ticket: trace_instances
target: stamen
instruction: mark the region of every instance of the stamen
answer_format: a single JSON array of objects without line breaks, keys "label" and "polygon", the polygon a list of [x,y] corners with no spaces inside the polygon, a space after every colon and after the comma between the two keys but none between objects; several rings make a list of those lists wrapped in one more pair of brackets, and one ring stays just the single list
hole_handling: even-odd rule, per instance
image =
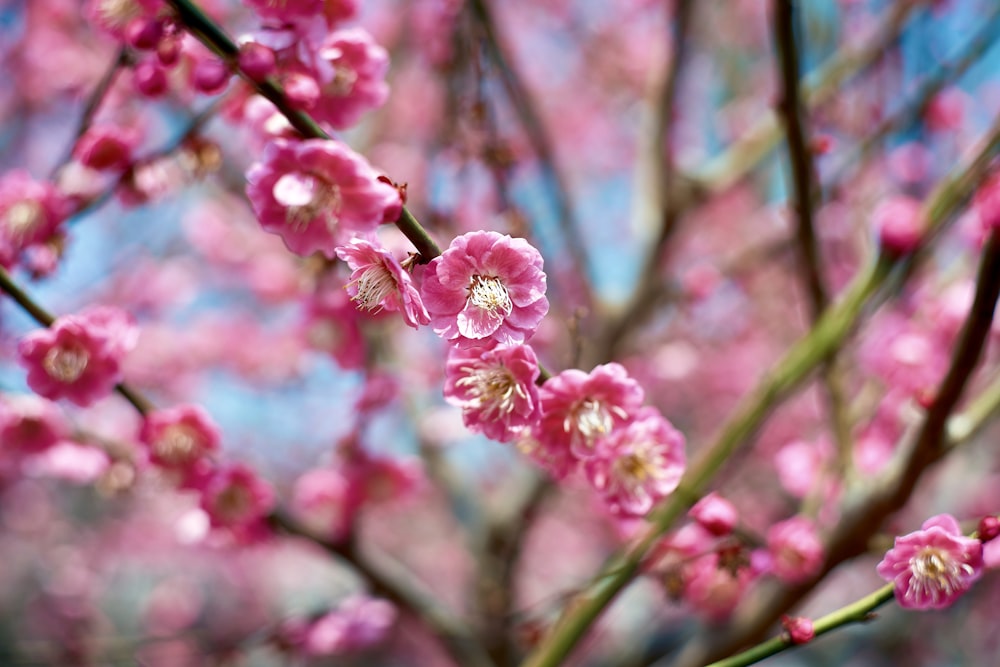
[{"label": "stamen", "polygon": [[316,176],[297,172],[284,175],[277,180],[273,188],[273,193],[277,202],[286,206],[286,223],[290,225],[294,231],[301,232],[317,218],[321,218],[331,232],[335,231],[342,205],[342,199],[339,187]]},{"label": "stamen", "polygon": [[512,303],[506,288],[501,280],[497,277],[483,276],[477,274],[472,276],[468,290],[468,300],[474,305],[493,314],[501,310],[506,317],[512,313]]},{"label": "stamen", "polygon": [[169,465],[182,465],[192,461],[196,458],[201,446],[200,439],[195,431],[188,426],[181,424],[172,424],[166,428],[160,438],[156,440],[153,447],[158,457]]},{"label": "stamen", "polygon": [[40,204],[33,200],[22,200],[14,204],[4,213],[3,220],[11,239],[15,241],[21,241],[31,234],[41,221],[43,212]]},{"label": "stamen", "polygon": [[82,347],[74,345],[65,347],[59,346],[50,349],[43,360],[42,366],[50,376],[62,382],[68,383],[75,382],[83,373],[89,363],[89,355]]},{"label": "stamen", "polygon": [[476,408],[483,410],[483,417],[489,419],[496,413],[502,415],[511,413],[516,407],[514,394],[526,398],[526,395],[508,368],[502,366],[485,366],[481,367],[465,366],[460,369],[467,374],[456,382],[457,386],[468,387],[468,393],[476,403]]},{"label": "stamen", "polygon": [[357,285],[357,292],[351,299],[364,309],[377,312],[383,307],[384,300],[399,289],[396,279],[385,265],[379,262],[366,269],[356,280],[349,282],[348,286]]}]

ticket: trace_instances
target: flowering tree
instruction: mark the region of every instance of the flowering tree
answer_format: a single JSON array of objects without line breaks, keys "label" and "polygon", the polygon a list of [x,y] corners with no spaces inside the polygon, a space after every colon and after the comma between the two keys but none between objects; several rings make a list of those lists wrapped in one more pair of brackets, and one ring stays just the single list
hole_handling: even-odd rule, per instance
[{"label": "flowering tree", "polygon": [[1000,406],[993,314],[1000,289],[1000,130],[994,43],[1000,9],[979,0],[872,2],[551,2],[287,0],[39,0],[0,7],[4,72],[0,164],[0,583],[0,663],[68,665],[462,665],[748,665],[804,643],[816,660],[878,664],[989,661],[996,651],[992,620],[1000,509],[991,423]]}]

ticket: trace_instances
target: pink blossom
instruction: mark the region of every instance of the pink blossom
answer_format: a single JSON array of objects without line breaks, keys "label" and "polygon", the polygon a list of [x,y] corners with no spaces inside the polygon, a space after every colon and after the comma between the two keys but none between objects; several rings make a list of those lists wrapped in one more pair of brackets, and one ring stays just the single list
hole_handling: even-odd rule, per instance
[{"label": "pink blossom", "polygon": [[208,515],[213,526],[240,529],[247,528],[260,521],[274,506],[274,493],[270,485],[259,477],[248,465],[238,463],[225,468],[217,469],[205,483],[202,490],[201,507]]},{"label": "pink blossom", "polygon": [[1000,227],[1000,170],[989,176],[978,188],[973,199],[974,207],[984,231],[988,232]]},{"label": "pink blossom", "polygon": [[125,354],[136,345],[137,331],[130,317],[123,311],[109,307],[92,307],[77,314],[58,318],[50,328],[38,330],[28,334],[18,344],[19,361],[28,370],[27,383],[36,393],[53,400],[65,398],[81,406],[87,406],[109,394],[122,379],[121,366]]},{"label": "pink blossom", "polygon": [[604,497],[613,512],[631,516],[645,516],[657,502],[674,491],[678,485],[685,469],[684,436],[675,429],[669,421],[652,408],[646,408],[625,426],[614,431],[600,443],[595,455],[586,461],[586,472],[592,484]]},{"label": "pink blossom", "polygon": [[181,474],[180,484],[185,485],[200,473],[204,475],[209,458],[218,451],[221,438],[219,430],[210,417],[199,405],[181,405],[149,413],[145,418],[140,433],[140,439],[149,449],[149,459],[154,464]]},{"label": "pink blossom", "polygon": [[788,583],[797,583],[805,580],[816,574],[822,566],[825,556],[823,545],[812,521],[804,516],[796,516],[771,526],[767,533],[767,546],[772,558],[772,572],[779,578]]},{"label": "pink blossom", "polygon": [[0,255],[5,248],[8,253],[15,255],[28,246],[46,241],[56,232],[57,228],[69,212],[69,204],[51,183],[35,180],[24,170],[12,170],[0,176]]},{"label": "pink blossom", "polygon": [[291,22],[318,16],[324,9],[324,0],[285,0],[278,2],[271,0],[244,0],[244,4],[251,6],[262,18],[275,19],[281,22]]},{"label": "pink blossom", "polygon": [[73,155],[80,163],[89,168],[99,170],[121,171],[128,167],[132,158],[132,152],[137,142],[138,138],[134,131],[114,125],[101,124],[91,126],[77,142],[73,150]]},{"label": "pink blossom", "polygon": [[40,453],[52,447],[69,435],[69,428],[62,413],[55,403],[35,395],[5,395],[0,402],[0,454],[12,453],[19,455]]},{"label": "pink blossom", "polygon": [[350,482],[343,472],[336,468],[317,468],[306,472],[295,481],[292,496],[291,506],[297,518],[318,535],[335,540],[342,540],[348,536],[354,513],[359,503],[353,501]]},{"label": "pink blossom", "polygon": [[361,594],[357,594],[344,599],[336,609],[312,622],[305,632],[303,647],[306,653],[313,656],[336,655],[364,649],[382,641],[396,620],[397,613],[395,607],[385,600],[373,599]]},{"label": "pink blossom", "polygon": [[94,482],[110,468],[111,461],[107,453],[99,448],[79,444],[69,441],[63,441],[26,461],[26,473],[35,475],[56,478],[81,484],[88,484]]},{"label": "pink blossom", "polygon": [[449,342],[460,347],[483,346],[493,341],[507,345],[522,343],[532,336],[548,309],[549,303],[545,295],[546,277],[542,269],[543,260],[539,252],[524,240],[489,231],[473,231],[457,237],[446,251],[428,265],[421,291],[435,332]]},{"label": "pink blossom", "polygon": [[336,129],[345,129],[355,124],[364,112],[382,105],[388,96],[389,91],[384,79],[389,66],[388,54],[364,29],[355,27],[336,31],[327,36],[318,50],[315,66],[320,95],[309,111],[318,120],[328,122]]},{"label": "pink blossom", "polygon": [[124,39],[127,29],[132,23],[154,17],[162,6],[161,0],[90,0],[85,11],[88,18],[117,39]]},{"label": "pink blossom", "polygon": [[979,540],[963,536],[957,520],[950,515],[942,514],[926,520],[920,530],[895,539],[894,547],[888,551],[876,568],[879,575],[894,584],[895,597],[901,607],[919,610],[947,608],[981,576],[983,568],[983,546]]},{"label": "pink blossom", "polygon": [[353,272],[346,288],[348,293],[359,309],[377,312],[382,309],[401,312],[406,323],[414,329],[431,321],[409,273],[395,258],[389,250],[368,240],[355,238],[347,245],[336,248],[336,255],[348,263]]},{"label": "pink blossom", "polygon": [[398,191],[391,185],[378,180],[379,174],[359,155],[340,142],[331,140],[309,139],[302,141],[279,140],[271,141],[265,148],[261,162],[254,164],[247,173],[247,195],[264,230],[280,235],[291,251],[304,256],[318,251],[332,258],[338,245],[342,244],[353,234],[365,234],[373,231],[380,224],[398,217],[402,205]]},{"label": "pink blossom", "polygon": [[301,335],[307,347],[326,353],[333,357],[342,368],[361,368],[365,362],[366,344],[360,329],[358,312],[343,289],[324,289],[305,302],[304,320],[301,326]]},{"label": "pink blossom", "polygon": [[543,414],[536,437],[547,447],[555,449],[568,449],[575,457],[584,459],[593,456],[597,442],[631,419],[644,400],[644,393],[637,381],[630,377],[624,367],[613,362],[596,367],[588,374],[576,369],[566,370],[546,381],[539,392]]},{"label": "pink blossom", "polygon": [[509,442],[523,430],[537,423],[541,415],[540,401],[535,383],[540,373],[536,356],[532,348],[527,345],[498,346],[491,349],[475,348],[451,348],[447,362],[444,395],[449,403],[462,408],[464,424],[469,428],[499,442]]},{"label": "pink blossom", "polygon": [[738,511],[733,503],[713,491],[702,498],[689,510],[689,516],[696,521],[710,533],[715,536],[724,536],[730,534],[737,523],[739,516]]},{"label": "pink blossom", "polygon": [[786,444],[775,454],[774,461],[781,485],[788,493],[797,498],[804,498],[818,481],[823,467],[833,454],[832,445],[824,437],[815,442],[793,441]]}]

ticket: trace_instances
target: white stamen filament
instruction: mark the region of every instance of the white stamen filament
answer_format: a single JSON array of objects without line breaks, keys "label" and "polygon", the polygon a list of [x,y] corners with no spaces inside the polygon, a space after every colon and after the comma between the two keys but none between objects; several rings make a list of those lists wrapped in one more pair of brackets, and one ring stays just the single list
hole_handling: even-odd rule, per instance
[{"label": "white stamen filament", "polygon": [[500,416],[507,415],[514,411],[517,399],[526,400],[527,394],[507,368],[501,365],[494,366],[464,366],[460,369],[467,374],[455,383],[460,387],[467,387],[467,391],[475,403],[475,407],[483,412],[483,418],[492,419],[496,415]]},{"label": "white stamen filament", "polygon": [[284,192],[283,197],[278,197],[279,202],[284,198],[293,197],[301,201],[289,202],[286,209],[286,223],[290,225],[294,231],[301,232],[317,218],[321,218],[329,231],[333,232],[339,220],[339,215],[342,205],[342,199],[339,187],[316,176],[301,174],[289,174],[281,177],[275,185],[275,190]]},{"label": "white stamen filament", "polygon": [[975,571],[969,564],[957,562],[939,549],[932,547],[925,547],[911,559],[909,564],[913,575],[912,584],[906,591],[907,597],[927,596],[936,600],[944,596],[951,596],[961,585],[961,576],[970,575]]},{"label": "white stamen filament", "polygon": [[158,457],[170,465],[182,465],[195,459],[201,446],[200,440],[195,432],[189,427],[182,424],[172,424],[165,429],[160,438],[156,440],[153,446]]},{"label": "white stamen filament", "polygon": [[380,262],[369,267],[355,280],[347,284],[357,286],[357,293],[350,298],[357,303],[359,307],[376,312],[381,309],[386,298],[399,289],[395,278],[386,266]]},{"label": "white stamen filament", "polygon": [[474,305],[493,314],[501,310],[506,317],[512,313],[512,303],[506,288],[501,280],[496,277],[477,275],[472,276],[468,290],[468,300]]},{"label": "white stamen filament", "polygon": [[589,445],[594,438],[608,434],[613,428],[613,419],[611,413],[619,414],[620,408],[614,407],[609,411],[607,407],[599,401],[590,398],[586,398],[573,405],[564,420],[563,427],[565,432],[575,435],[580,434]]},{"label": "white stamen filament", "polygon": [[21,241],[30,235],[42,220],[42,206],[35,200],[22,200],[12,205],[3,215],[4,226],[7,228],[9,237],[16,241]]}]

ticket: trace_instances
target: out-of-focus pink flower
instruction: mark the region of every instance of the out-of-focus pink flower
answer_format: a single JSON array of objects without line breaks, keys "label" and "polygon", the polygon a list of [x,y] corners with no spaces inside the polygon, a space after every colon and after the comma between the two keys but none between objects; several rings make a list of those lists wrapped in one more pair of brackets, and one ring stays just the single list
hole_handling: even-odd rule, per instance
[{"label": "out-of-focus pink flower", "polygon": [[900,255],[909,253],[916,249],[922,237],[924,226],[921,203],[917,200],[909,197],[897,196],[886,199],[877,206],[873,213],[873,223],[878,233],[881,244],[888,252]]},{"label": "out-of-focus pink flower", "polygon": [[4,395],[0,401],[0,456],[9,454],[24,455],[40,453],[52,447],[69,435],[69,428],[62,413],[56,404],[37,395]]},{"label": "out-of-focus pink flower", "polygon": [[384,78],[389,66],[388,54],[364,29],[356,27],[336,31],[327,36],[318,50],[316,61],[316,77],[320,87],[320,94],[309,112],[318,120],[327,122],[337,129],[345,129],[356,123],[363,113],[382,105],[390,93]]},{"label": "out-of-focus pink flower", "polygon": [[957,520],[950,515],[942,514],[926,520],[920,530],[895,539],[894,547],[888,551],[876,568],[879,575],[894,584],[895,597],[901,607],[919,610],[947,608],[980,577],[983,569],[983,545],[979,540],[963,536]]},{"label": "out-of-focus pink flower", "polygon": [[336,253],[353,271],[346,289],[358,308],[376,312],[382,309],[401,312],[406,323],[413,328],[428,324],[430,319],[420,295],[408,272],[395,258],[389,250],[368,240],[355,238],[348,245],[337,247]]},{"label": "out-of-focus pink flower", "polygon": [[156,411],[145,417],[140,434],[141,441],[148,447],[150,461],[156,465],[181,474],[180,484],[185,485],[198,475],[207,472],[208,459],[218,450],[221,438],[218,428],[204,409],[196,405],[181,405]]},{"label": "out-of-focus pink flower", "polygon": [[702,498],[690,509],[688,515],[714,536],[724,536],[730,534],[738,521],[739,515],[737,510],[733,503],[713,491]]},{"label": "out-of-focus pink flower", "polygon": [[28,370],[27,383],[36,393],[53,400],[65,398],[81,406],[87,406],[109,394],[116,384],[122,380],[121,367],[125,354],[135,346],[138,332],[128,314],[116,308],[99,306],[83,310],[79,314],[60,317],[48,328],[29,333],[18,344],[19,361]]},{"label": "out-of-focus pink flower", "polygon": [[974,208],[980,220],[983,230],[988,233],[1000,226],[1000,170],[989,176],[979,187],[974,196]]},{"label": "out-of-focus pink flower", "polygon": [[797,498],[804,498],[818,481],[820,472],[823,466],[833,453],[831,444],[825,439],[820,439],[815,442],[793,441],[786,444],[775,455],[774,462],[781,484],[788,493]]},{"label": "out-of-focus pink flower", "polygon": [[679,483],[685,468],[684,436],[654,408],[646,408],[625,426],[614,431],[597,446],[596,455],[586,460],[586,472],[592,484],[604,497],[613,512],[630,516],[645,516],[656,502],[673,492]]},{"label": "out-of-focus pink flower", "polygon": [[292,22],[317,16],[324,10],[324,0],[285,0],[278,2],[271,0],[244,0],[244,3],[252,8],[263,18],[276,19],[281,22]]},{"label": "out-of-focus pink flower", "polygon": [[782,619],[782,624],[788,634],[789,641],[794,644],[803,644],[807,643],[813,639],[815,635],[815,631],[813,623],[810,619],[803,617],[791,617],[783,614]]},{"label": "out-of-focus pink flower", "polygon": [[15,255],[30,245],[43,242],[50,238],[69,212],[69,204],[51,183],[35,180],[24,170],[12,170],[0,176],[0,251],[5,246],[9,254]]},{"label": "out-of-focus pink flower", "polygon": [[992,541],[1000,535],[1000,518],[993,515],[987,515],[980,520],[977,527],[977,538],[984,543]]},{"label": "out-of-focus pink flower", "polygon": [[618,427],[630,420],[644,400],[644,392],[636,380],[630,377],[623,366],[613,362],[595,367],[589,374],[576,369],[568,369],[547,380],[539,392],[543,414],[536,436],[545,447],[569,449],[576,458],[586,459],[594,455],[596,444]]},{"label": "out-of-focus pink flower", "polygon": [[455,238],[447,250],[428,265],[422,288],[424,303],[431,316],[431,323],[436,333],[454,345],[468,347],[489,345],[491,341],[507,345],[522,343],[532,336],[550,306],[545,295],[546,277],[542,269],[543,261],[539,252],[524,240],[490,231],[474,231]]},{"label": "out-of-focus pink flower", "polygon": [[301,334],[307,347],[331,355],[342,368],[359,368],[364,364],[366,345],[358,321],[358,312],[343,289],[326,289],[306,301],[304,318]]},{"label": "out-of-focus pink flower", "polygon": [[473,348],[451,348],[446,367],[445,398],[449,403],[462,408],[464,424],[469,428],[499,442],[508,442],[524,429],[537,423],[541,415],[540,401],[535,383],[540,373],[534,351],[529,345],[500,346],[491,349]]},{"label": "out-of-focus pink flower", "polygon": [[138,138],[135,132],[119,126],[106,124],[98,124],[90,127],[77,142],[73,150],[73,155],[80,163],[89,168],[98,170],[121,171],[128,167],[132,159],[132,152],[137,142]]},{"label": "out-of-focus pink flower", "polygon": [[161,0],[90,0],[85,10],[85,15],[101,28],[117,39],[125,39],[126,31],[133,22],[153,18],[162,6]]},{"label": "out-of-focus pink flower", "polygon": [[317,656],[342,654],[367,648],[381,641],[395,622],[397,614],[395,607],[385,600],[375,599],[359,594],[344,599],[336,609],[314,621],[305,632],[303,648],[308,655]]},{"label": "out-of-focus pink flower", "polygon": [[338,541],[348,536],[354,512],[357,508],[357,503],[353,502],[349,480],[342,471],[336,468],[317,468],[306,472],[295,481],[292,496],[291,506],[297,518],[318,535]]},{"label": "out-of-focus pink flower", "polygon": [[274,493],[270,485],[259,477],[249,466],[238,463],[225,468],[217,469],[205,483],[202,490],[201,507],[209,515],[212,526],[240,529],[249,527],[258,522],[271,510],[274,504]]},{"label": "out-of-focus pink flower", "polygon": [[823,563],[825,555],[822,543],[811,520],[803,516],[797,516],[772,525],[767,532],[767,546],[772,558],[771,567],[774,574],[785,582],[794,583],[804,581],[818,572]]},{"label": "out-of-focus pink flower", "polygon": [[318,251],[332,258],[338,245],[343,245],[353,234],[364,235],[373,231],[380,224],[398,217],[402,205],[398,191],[391,185],[378,180],[379,174],[359,155],[340,142],[330,140],[310,139],[302,141],[279,140],[271,142],[266,146],[261,161],[253,165],[247,173],[247,193],[259,222],[265,230],[280,235],[291,251],[304,256]]},{"label": "out-of-focus pink flower", "polygon": [[97,480],[111,465],[110,457],[103,450],[69,441],[63,441],[28,460],[25,471],[30,474],[61,479],[81,484],[88,484]]}]

